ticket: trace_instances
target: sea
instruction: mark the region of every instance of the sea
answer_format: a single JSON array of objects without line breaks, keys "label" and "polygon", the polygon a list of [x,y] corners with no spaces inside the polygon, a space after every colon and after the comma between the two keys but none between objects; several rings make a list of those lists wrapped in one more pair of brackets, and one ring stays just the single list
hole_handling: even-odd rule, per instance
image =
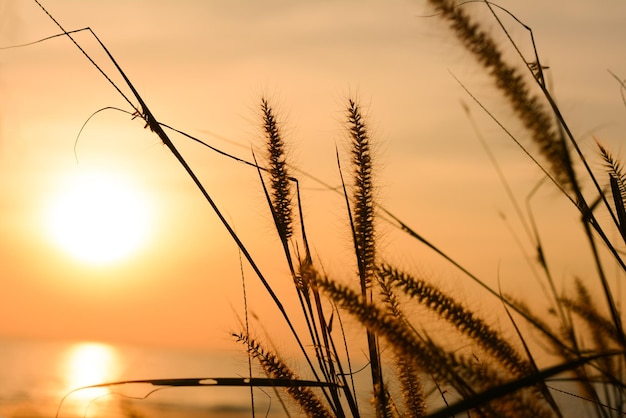
[{"label": "sea", "polygon": [[215,378],[229,377],[242,378],[249,376],[248,361],[243,351],[203,350],[147,347],[87,341],[62,341],[15,339],[0,339],[0,418],[53,417],[168,417],[282,417],[287,415],[273,389],[256,388],[252,394],[249,387],[204,386],[200,387],[174,387],[158,386],[148,383],[130,383],[92,388],[86,387],[104,383],[140,380],[197,378],[210,383]]},{"label": "sea", "polygon": [[[0,339],[0,418],[49,418],[53,417],[74,418],[78,417],[139,418],[277,418],[302,416],[287,404],[283,405],[279,395],[271,388],[254,388],[252,394],[249,387],[230,387],[210,385],[199,387],[182,387],[156,386],[150,383],[128,383],[94,387],[88,386],[142,380],[165,379],[197,379],[203,382],[212,382],[219,378],[245,378],[249,376],[248,360],[243,349],[221,350],[168,348],[107,343],[103,342],[18,339]],[[576,398],[555,392],[559,402],[573,416],[591,416],[580,412],[589,409],[589,403],[574,402]],[[253,365],[253,376],[263,377],[259,369]],[[561,389],[576,391],[567,385]]]}]

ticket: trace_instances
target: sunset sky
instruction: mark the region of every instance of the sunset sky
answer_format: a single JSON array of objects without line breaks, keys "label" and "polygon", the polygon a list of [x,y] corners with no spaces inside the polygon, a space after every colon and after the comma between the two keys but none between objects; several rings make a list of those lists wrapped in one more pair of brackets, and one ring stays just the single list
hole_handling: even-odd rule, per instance
[{"label": "sunset sky", "polygon": [[[460,86],[455,76],[524,142],[524,133],[491,81],[423,1],[159,1],[49,0],[42,3],[67,30],[90,27],[106,45],[158,119],[241,159],[252,160],[252,149],[260,156],[259,97],[266,95],[284,120],[284,132],[301,184],[307,232],[319,263],[329,274],[345,280],[353,273],[349,230],[342,197],[302,174],[307,173],[335,186],[340,184],[334,149],[347,156],[343,112],[347,97],[357,97],[366,110],[376,147],[378,192],[381,204],[494,287],[538,300],[535,281],[511,230],[530,254],[531,246],[461,104],[466,104],[499,163],[521,202],[543,176]],[[133,111],[126,101],[66,37],[61,37],[21,48],[0,51],[0,337],[64,338],[192,347],[221,347],[230,343],[229,331],[238,331],[244,310],[240,253],[206,201],[166,147],[137,119],[115,109],[98,112],[85,126],[74,149],[78,133],[93,113],[108,106]],[[600,167],[591,135],[625,159],[626,111],[618,84],[608,70],[626,79],[626,3],[605,0],[572,2],[528,0],[500,2],[532,28],[551,86],[564,114],[595,169]],[[255,170],[172,133],[173,140],[294,316],[298,312],[283,256]],[[67,214],[75,200],[62,207],[62,199],[80,177],[93,183],[104,177],[116,191],[125,190],[122,216],[138,211],[145,224],[137,234],[136,250],[117,261],[79,259],[56,240],[52,227],[80,221],[77,215],[54,217],[54,207]],[[577,274],[594,273],[579,249],[584,244],[575,223],[578,216],[553,187],[545,186],[532,203],[559,284]],[[484,295],[463,276],[419,243],[383,222],[380,226],[381,255],[454,291],[469,303],[480,303]],[[0,46],[22,45],[60,32],[34,1],[0,0]],[[258,333],[280,330],[280,319],[250,268],[242,261],[250,311],[259,316]],[[130,90],[88,31],[74,37],[134,103]],[[529,51],[528,32],[505,19],[524,52]],[[137,220],[115,220],[128,234],[113,237],[128,243]],[[479,12],[482,4],[463,6]],[[484,13],[486,23],[495,29],[495,23]]]}]

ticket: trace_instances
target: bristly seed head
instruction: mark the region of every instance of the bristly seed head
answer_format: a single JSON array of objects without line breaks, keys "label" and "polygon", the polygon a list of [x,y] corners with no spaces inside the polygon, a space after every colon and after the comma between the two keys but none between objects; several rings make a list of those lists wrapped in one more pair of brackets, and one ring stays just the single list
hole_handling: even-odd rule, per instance
[{"label": "bristly seed head", "polygon": [[272,208],[275,218],[276,225],[281,239],[287,241],[293,233],[292,220],[291,187],[288,174],[285,153],[285,147],[275,115],[267,100],[263,97],[261,100],[261,108],[263,119],[263,126],[266,142],[266,146],[268,165],[268,171],[270,175]]},{"label": "bristly seed head", "polygon": [[[279,379],[298,380],[297,375],[276,355],[264,349],[261,343],[243,334],[233,334],[237,341],[245,343],[250,356],[257,359],[269,377]],[[288,386],[285,389],[306,415],[313,418],[330,418],[333,416],[326,406],[309,387],[297,386]]]},{"label": "bristly seed head", "polygon": [[494,79],[496,86],[508,100],[519,119],[532,135],[533,142],[538,146],[541,153],[550,166],[550,170],[558,182],[565,188],[573,188],[576,180],[566,143],[559,131],[553,117],[541,102],[539,96],[533,96],[526,82],[517,69],[508,64],[504,59],[496,43],[488,33],[482,30],[478,24],[472,22],[470,18],[455,0],[429,0],[441,18],[448,21],[450,27],[464,47],[473,54]]},{"label": "bristly seed head", "polygon": [[364,124],[360,107],[354,100],[350,99],[348,105],[347,113],[349,130],[352,143],[352,162],[354,173],[354,190],[353,194],[354,210],[355,241],[361,280],[368,289],[371,285],[372,278],[375,268],[375,240],[374,217],[374,198],[372,174],[371,144],[366,125]]}]

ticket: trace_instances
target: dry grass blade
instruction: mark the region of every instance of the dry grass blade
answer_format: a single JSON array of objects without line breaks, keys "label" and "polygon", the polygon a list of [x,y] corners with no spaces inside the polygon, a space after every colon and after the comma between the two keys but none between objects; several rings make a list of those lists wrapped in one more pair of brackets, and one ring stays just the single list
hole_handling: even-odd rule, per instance
[{"label": "dry grass blade", "polygon": [[73,394],[86,389],[105,388],[111,388],[123,386],[138,385],[149,385],[150,389],[142,396],[130,396],[115,392],[110,395],[118,395],[126,398],[139,399],[146,399],[156,392],[169,388],[182,387],[277,387],[289,388],[298,387],[312,387],[333,386],[333,384],[316,381],[287,378],[255,378],[251,377],[247,378],[217,377],[200,377],[198,378],[153,379],[142,379],[117,381],[84,386],[72,390],[64,395],[59,404],[57,410],[55,417],[59,417],[62,408],[65,401]]}]

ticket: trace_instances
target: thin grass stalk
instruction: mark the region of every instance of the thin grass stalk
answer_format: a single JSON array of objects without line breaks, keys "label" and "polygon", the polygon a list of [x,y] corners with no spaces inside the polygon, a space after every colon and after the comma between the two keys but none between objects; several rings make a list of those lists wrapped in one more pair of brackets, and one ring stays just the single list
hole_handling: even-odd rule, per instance
[{"label": "thin grass stalk", "polygon": [[[557,302],[558,296],[553,280],[544,255],[543,248],[530,206],[530,199],[539,187],[544,182],[543,178],[526,197],[526,206],[529,219],[528,223],[522,213],[521,207],[512,190],[496,158],[480,132],[472,115],[468,106],[463,103],[463,108],[467,116],[470,121],[478,139],[492,164],[505,191],[514,208],[516,215],[528,237],[535,245],[535,250],[537,254],[537,260],[546,274],[551,291],[551,295],[549,295],[542,280],[539,282],[546,297],[551,303],[555,305],[555,309],[559,310],[561,317],[564,317],[562,310]],[[535,270],[535,265],[529,262],[529,266],[535,275],[539,278]],[[513,236],[520,247],[524,252],[522,245],[512,232]],[[539,75],[543,80],[543,75],[539,66]]]},{"label": "thin grass stalk", "polygon": [[616,80],[620,87],[620,95],[622,99],[624,105],[626,108],[626,93],[625,95],[626,89],[626,81],[619,78],[616,74],[609,70],[608,69],[609,74]]},{"label": "thin grass stalk", "polygon": [[[324,359],[325,357],[322,351],[322,345],[315,319],[309,293],[308,287],[304,285],[305,281],[302,278],[300,274],[295,272],[290,252],[287,238],[281,234],[280,229],[278,225],[280,221],[264,182],[261,172],[261,167],[257,164],[260,180],[275,222],[293,280],[309,334],[311,338],[320,370],[326,381],[330,382],[334,380],[333,371],[329,369],[329,365]],[[337,406],[336,416],[341,418],[345,416],[342,410],[337,394],[337,389],[334,387],[330,387],[330,394],[326,393],[326,388],[322,388],[328,400],[332,399],[335,401],[330,404]],[[288,181],[295,181],[297,185],[297,179],[288,177]],[[299,206],[302,203],[298,202]],[[283,231],[287,228],[282,228]],[[256,164],[256,157],[254,159]]]},{"label": "thin grass stalk", "polygon": [[[345,396],[353,417],[359,417],[360,415],[357,398],[355,396],[356,392],[355,383],[353,377],[353,370],[351,364],[347,343],[345,336],[345,331],[342,325],[341,326],[344,346],[347,357],[348,370],[345,370],[339,358],[338,354],[339,352],[335,344],[335,340],[332,338],[329,339],[332,349],[332,351],[336,357],[337,361],[337,378],[341,381]],[[340,314],[337,312],[338,321],[342,324]],[[349,376],[350,381],[347,380]]]},{"label": "thin grass stalk", "polygon": [[[602,229],[590,210],[595,204],[591,206],[586,205],[586,202],[582,207],[580,202],[585,202],[581,195],[574,198],[568,194],[566,190],[553,176],[546,168],[542,166],[501,122],[497,120],[493,114],[483,105],[478,100],[457,78],[457,80],[468,94],[490,117],[521,149],[553,183],[574,206],[580,211],[583,216],[583,221],[590,222],[592,227],[600,237],[615,260],[622,270],[626,271],[626,264],[612,243]],[[606,198],[604,193],[598,184],[596,178],[592,175],[591,179],[599,192],[599,198],[606,206],[615,223],[618,223]],[[566,122],[561,122],[566,133],[570,137],[571,133],[564,124]],[[586,161],[584,161],[587,171],[591,172],[589,167]],[[397,222],[397,217],[393,217]],[[545,94],[549,94],[546,90]]]},{"label": "thin grass stalk", "polygon": [[[338,380],[342,380],[343,392],[353,416],[358,416],[358,408],[354,399],[354,395],[351,391],[345,376],[343,369],[339,360],[335,363],[334,359],[339,359],[339,355],[335,346],[334,341],[324,315],[320,295],[318,289],[313,278],[317,275],[309,257],[307,257],[300,263],[299,272],[301,278],[307,287],[311,289],[317,310],[320,328],[320,332],[324,344],[319,346],[320,355],[320,359],[323,363],[323,367],[327,370],[327,380],[336,384]],[[340,411],[340,415],[344,415],[343,409],[336,389],[331,386],[331,395],[335,404],[336,409]]]},{"label": "thin grass stalk", "polygon": [[[269,352],[262,347],[260,343],[242,334],[233,334],[238,340],[245,343],[249,352],[254,358],[258,359],[265,372],[271,377],[276,379],[299,380],[295,373],[281,360],[274,354]],[[286,391],[308,417],[315,418],[331,418],[336,417],[328,409],[326,405],[320,401],[310,388],[303,386],[291,386],[286,388]]]},{"label": "thin grass stalk", "polygon": [[[529,220],[537,246],[536,248],[538,261],[543,270],[552,294],[552,299],[561,324],[561,328],[565,334],[563,340],[570,342],[570,353],[574,353],[579,356],[581,354],[579,344],[575,334],[574,327],[570,317],[566,312],[560,300],[560,296],[557,292],[554,280],[546,258],[541,240],[541,236],[534,217],[534,212],[531,206],[531,200],[544,182],[540,181],[526,197],[526,206]],[[569,353],[565,358],[570,359],[572,358]],[[564,350],[558,350],[564,353]]]},{"label": "thin grass stalk", "polygon": [[108,49],[91,29],[87,28],[97,41],[120,74],[138,102],[141,110],[137,109],[132,103],[83,49],[71,35],[39,2],[35,0],[37,4],[86,57],[106,78],[136,111],[136,115],[141,116],[145,120],[146,124],[161,140],[183,167],[215,213],[248,262],[279,310],[307,361],[313,373],[317,378],[317,374],[291,321],[284,307],[262,273],[249,252],[234,230],[230,225],[191,168],[187,163],[163,129],[163,127],[155,118],[140,95]]},{"label": "thin grass stalk", "polygon": [[[303,274],[300,274],[301,278],[303,292],[306,298],[311,318],[314,318],[313,309],[310,302],[310,294],[312,294],[320,326],[320,331],[323,341],[323,346],[326,351],[327,357],[331,363],[329,369],[331,377],[336,378],[333,368],[331,351],[335,358],[339,358],[338,354],[335,347],[332,336],[328,327],[319,292],[316,287],[311,288],[309,281]],[[305,250],[305,254],[303,263],[312,267],[312,259],[307,237],[300,194],[299,182],[295,179],[297,202],[298,212],[300,219],[302,239]],[[354,416],[358,416],[358,409],[349,390],[349,385],[344,381],[344,387],[347,392],[346,397]],[[313,329],[317,332],[317,326]],[[319,336],[316,340],[320,341]],[[336,363],[341,366],[340,362]]]},{"label": "thin grass stalk", "polygon": [[[555,354],[561,358],[566,362],[570,362],[582,357],[581,351],[579,347],[572,329],[568,327],[563,328],[563,323],[561,323],[562,340],[571,342],[572,348],[557,338],[557,332],[551,332],[542,334],[553,349]],[[601,402],[588,374],[584,368],[577,368],[571,371],[575,375],[575,380],[581,388],[583,394],[594,403],[597,410]],[[519,301],[515,301],[511,304],[516,307],[516,311],[532,324],[538,324],[538,328],[549,330],[550,326],[532,312],[530,308],[523,302]],[[569,319],[565,322],[572,323]],[[507,298],[512,301],[513,298]],[[598,413],[599,417],[602,414]]]},{"label": "thin grass stalk", "polygon": [[527,309],[521,309],[519,302],[508,297],[504,297],[489,286],[483,281],[460,264],[454,259],[414,230],[385,208],[379,206],[379,209],[395,222],[395,225],[415,239],[425,245],[439,255],[488,292],[502,301],[514,311],[519,314],[553,344],[560,347],[565,351],[569,351],[569,347],[564,344],[558,336],[554,334],[546,324],[535,316]]},{"label": "thin grass stalk", "polygon": [[[353,100],[349,98],[347,110],[347,125],[349,130],[352,147],[352,165],[354,176],[354,186],[352,198],[353,209],[350,208],[344,183],[344,191],[350,214],[350,223],[353,237],[358,269],[361,294],[364,300],[372,300],[372,283],[375,267],[374,207],[370,140],[359,105]],[[376,411],[378,418],[391,417],[383,377],[378,344],[375,333],[367,327],[366,332]]]},{"label": "thin grass stalk", "polygon": [[[239,257],[240,271],[242,287],[242,292],[244,308],[244,327],[245,335],[248,339],[250,337],[249,326],[249,320],[248,303],[247,290],[243,265],[243,260],[241,259],[241,255],[239,252]],[[251,385],[250,390],[250,399],[252,415],[252,418],[255,418],[255,406],[254,389]],[[251,380],[253,376],[252,373],[252,356],[248,353],[247,359],[248,363],[248,375]]]},{"label": "thin grass stalk", "polygon": [[[160,124],[207,147],[237,161],[256,168],[259,172],[259,176],[270,208],[273,211],[270,197],[260,172],[264,171],[268,172],[268,169],[260,166],[254,157],[254,162],[249,162],[225,153],[212,147],[199,139],[165,124]],[[291,256],[287,246],[283,245],[289,266],[292,272],[297,289],[301,290],[302,294],[305,298],[307,307],[303,309],[304,313],[309,312],[309,318],[313,318],[313,309],[310,302],[309,294],[309,290],[304,282],[297,277],[293,270],[293,265]],[[300,195],[299,183],[296,177],[288,177],[288,180],[295,183],[297,198],[297,203],[301,222],[302,236],[307,256],[310,260],[310,253],[303,216]],[[323,355],[316,356],[320,362],[321,369],[328,381],[332,380],[333,373],[328,371],[323,360]],[[314,295],[316,302],[316,309],[320,318],[321,323],[325,323],[323,316],[323,310],[320,315],[321,307],[321,302],[319,299],[319,294]],[[309,328],[310,332],[317,334],[317,329],[313,319],[313,326]],[[319,336],[314,339],[314,346],[317,350],[320,346],[319,341]],[[336,390],[333,386],[329,390]],[[285,244],[284,240],[281,241]],[[342,414],[337,415],[342,416]]]},{"label": "thin grass stalk", "polygon": [[[532,134],[534,142],[540,147],[541,152],[552,167],[552,171],[561,184],[567,185],[576,197],[576,203],[583,216],[583,224],[596,265],[599,277],[615,327],[623,334],[622,324],[598,254],[589,224],[593,224],[595,229],[604,237],[604,233],[591,212],[580,190],[565,141],[565,135],[558,135],[550,121],[551,119],[540,104],[537,97],[531,97],[526,84],[515,68],[510,66],[502,60],[501,54],[492,38],[470,19],[453,0],[429,0],[441,17],[448,21],[455,35],[489,72],[494,78],[496,85],[509,100],[520,120]],[[558,108],[544,84],[538,83],[567,136],[586,167],[597,188],[601,191],[594,176]],[[604,239],[608,246],[613,249],[614,255],[619,258],[609,240]]]},{"label": "thin grass stalk", "polygon": [[[557,105],[547,87],[545,81],[543,74],[543,67],[540,62],[536,46],[532,29],[506,9],[485,0],[483,0],[500,26],[503,31],[509,39],[514,48],[525,63],[528,69],[533,75],[541,90],[551,107],[559,124],[560,131],[564,137],[568,138],[570,142],[584,166],[598,193],[600,199],[605,205],[614,222],[618,223],[613,213],[595,176],[592,171],[577,142],[572,134]],[[535,58],[535,62],[528,62],[524,57],[501,20],[492,8],[497,7],[508,14],[527,30],[529,31],[533,48]],[[618,79],[623,88],[623,82]],[[617,77],[609,71],[616,79]],[[607,241],[609,247],[612,245]],[[626,267],[620,263],[625,270]],[[597,232],[601,233],[601,230]]]},{"label": "thin grass stalk", "polygon": [[[619,345],[620,339],[614,334],[615,330],[610,320],[606,319],[598,311],[587,289],[584,285],[581,280],[577,278],[575,282],[576,286],[576,298],[572,299],[564,297],[561,303],[584,320],[592,336],[595,350],[599,352],[606,350],[611,345],[609,340]],[[620,371],[621,367],[619,359],[610,358],[606,358],[599,361],[598,369],[602,375],[602,385],[604,389],[604,398],[610,405],[613,398],[613,405],[621,406],[623,403],[615,401],[624,397],[623,377]]]},{"label": "thin grass stalk", "polygon": [[[611,315],[614,325],[620,334],[623,335],[623,328],[621,319],[614,300],[612,292],[607,282],[606,277],[591,230],[590,224],[602,238],[626,272],[626,269],[615,249],[602,230],[585,200],[575,175],[574,168],[563,139],[567,138],[573,147],[599,193],[612,216],[614,216],[605,198],[596,178],[561,113],[559,108],[544,83],[537,83],[551,107],[562,129],[563,151],[561,155],[563,168],[576,198],[577,205],[583,217],[583,226],[590,245],[600,281]],[[508,37],[508,32],[487,1],[485,2]],[[514,95],[507,95],[514,103]],[[625,336],[622,344],[626,344]],[[525,120],[520,114],[520,120]]]},{"label": "thin grass stalk", "polygon": [[[501,295],[492,289],[476,276],[466,269],[456,261],[410,227],[387,209],[379,205],[376,205],[379,210],[390,218],[383,218],[393,226],[398,228],[425,245],[429,248],[437,253],[486,290],[493,295],[501,299]],[[518,303],[504,297],[503,301],[505,305],[512,309],[536,328],[556,346],[560,346],[560,350],[569,351],[568,347],[562,344],[558,337],[550,331],[549,327],[530,314],[530,310],[520,309]],[[334,192],[341,193],[337,188],[330,185],[315,177],[305,173],[309,177],[321,185]],[[546,261],[540,243],[537,247],[538,254],[538,258],[543,265]],[[345,187],[343,189],[348,207],[350,206]],[[337,161],[340,169],[338,173],[342,173],[337,150]],[[350,209],[348,215],[352,225],[352,217]],[[554,289],[553,282],[551,287]]]},{"label": "thin grass stalk", "polygon": [[589,242],[592,252],[593,258],[595,262],[596,268],[600,281],[602,289],[610,311],[612,321],[618,336],[620,339],[620,344],[622,347],[626,347],[626,336],[623,329],[621,317],[616,305],[613,295],[613,293],[608,283],[606,276],[591,229],[589,222],[583,222],[583,226]]},{"label": "thin grass stalk", "polygon": [[[550,164],[556,177],[574,193],[577,205],[583,216],[585,232],[589,241],[601,284],[616,328],[621,332],[623,328],[598,253],[590,228],[589,223],[603,236],[605,236],[590,210],[580,190],[569,153],[565,144],[565,136],[556,134],[549,117],[538,101],[537,97],[530,97],[528,88],[522,77],[517,74],[517,70],[504,62],[501,58],[501,54],[492,38],[476,24],[472,23],[469,17],[451,0],[430,0],[441,17],[448,20],[457,37],[464,45],[494,77],[496,85],[510,101],[519,118],[532,133],[534,141],[540,146],[542,153]],[[539,84],[557,118],[597,186],[597,183],[557,106],[543,83]],[[508,34],[488,3],[486,3],[507,34]],[[608,239],[604,239],[609,247],[613,247]],[[614,256],[619,257],[615,251]]]},{"label": "thin grass stalk", "polygon": [[[326,321],[319,292],[317,288],[313,286],[311,290],[319,323],[319,331],[316,326],[314,329],[319,346],[318,348],[320,364],[325,374],[327,381],[335,383],[345,376],[340,362],[335,363],[334,359],[338,359],[339,356],[334,343],[332,335]],[[342,387],[350,408],[354,416],[358,416],[358,410],[349,386],[344,377]],[[331,395],[337,407],[341,412],[337,415],[344,416],[344,414],[336,387],[330,387]],[[301,272],[302,280],[308,282],[307,274]],[[314,314],[312,310],[309,315],[314,319]]]},{"label": "thin grass stalk", "polygon": [[[301,279],[295,270],[292,259],[287,239],[283,239],[279,230],[279,235],[290,272],[304,317],[310,335],[316,352],[316,357],[320,363],[322,371],[326,376],[326,370],[321,360],[321,355],[319,351],[319,338],[317,338],[317,328],[311,314],[312,310],[310,301],[307,290],[303,288]],[[278,231],[278,225],[279,221],[261,172],[261,168],[259,165],[258,170],[260,181]],[[256,162],[256,158],[253,153],[254,162]]]},{"label": "thin grass stalk", "polygon": [[[373,304],[366,302],[355,292],[346,287],[333,282],[325,278],[318,278],[318,283],[325,293],[340,306],[357,317],[364,326],[368,326],[388,341],[391,347],[398,355],[415,362],[416,366],[428,373],[432,374],[435,379],[440,379],[450,384],[465,398],[471,398],[476,396],[476,390],[485,390],[493,386],[497,386],[506,382],[500,373],[486,364],[477,365],[471,358],[465,358],[446,351],[428,339],[422,339],[409,328],[405,323],[394,318]],[[492,404],[486,405],[477,405],[486,416],[499,416],[506,410],[508,416],[514,416],[520,412],[525,415],[527,411],[532,411],[531,416],[544,417],[553,416],[550,409],[546,408],[536,397],[527,398],[524,394],[503,393],[504,398]]]},{"label": "thin grass stalk", "polygon": [[483,148],[501,183],[508,198],[512,205],[517,217],[528,237],[532,240],[533,236],[527,223],[522,213],[520,205],[514,194],[512,189],[496,157],[489,146],[487,142],[481,133],[477,125],[475,120],[472,116],[469,106],[462,102],[462,107],[470,122],[478,140]]},{"label": "thin grass stalk", "polygon": [[[270,187],[272,191],[270,196],[261,176],[261,180],[275,224],[280,239],[285,253],[290,271],[295,284],[299,300],[320,368],[327,381],[332,381],[334,374],[331,364],[325,361],[325,355],[322,351],[324,346],[319,334],[308,289],[305,284],[306,283],[295,270],[289,248],[289,240],[293,233],[293,218],[291,182],[295,182],[297,188],[297,178],[289,177],[284,143],[279,125],[275,114],[267,99],[261,98],[261,110],[263,121],[263,127],[266,143],[266,158],[268,162],[268,172],[270,176]],[[335,404],[341,408],[337,397],[336,388],[331,388],[331,396],[335,400]],[[343,412],[338,412],[338,416],[344,416]],[[298,207],[301,208],[301,203],[298,199]],[[305,229],[302,224],[303,234]]]},{"label": "thin grass stalk", "polygon": [[[336,313],[337,322],[339,323],[343,344],[343,350],[346,355],[347,371],[345,371],[341,361],[337,361],[339,376],[344,383],[344,387],[346,388],[347,398],[353,412],[353,416],[356,417],[360,416],[358,405],[358,401],[354,394],[356,394],[356,389],[354,377],[354,370],[351,363],[350,354],[344,326],[341,315],[337,306],[333,302],[333,313]],[[337,359],[339,359],[338,355],[339,351],[336,346],[334,341],[331,337],[330,341],[332,345],[333,351],[337,355]],[[332,322],[335,316],[331,314],[331,317],[328,329],[329,333],[332,331]],[[348,378],[351,380],[348,382]]]},{"label": "thin grass stalk", "polygon": [[326,278],[316,276],[316,282],[325,294],[339,306],[358,318],[365,327],[369,327],[388,340],[392,349],[399,355],[416,362],[417,366],[430,373],[435,377],[443,380],[449,383],[454,382],[453,386],[462,394],[469,395],[474,393],[470,385],[464,382],[452,369],[445,360],[444,350],[435,350],[427,344],[404,323],[390,316],[373,304],[363,300],[361,296],[347,287],[336,283]]},{"label": "thin grass stalk", "polygon": [[531,133],[534,142],[539,148],[541,153],[550,165],[553,173],[562,184],[571,186],[572,179],[570,169],[571,164],[563,138],[559,137],[550,116],[545,110],[538,97],[532,96],[524,80],[515,68],[506,63],[503,59],[501,53],[492,37],[475,23],[470,18],[454,0],[430,0],[429,4],[433,5],[439,17],[447,21],[454,34],[467,50],[472,53],[482,66],[489,71],[495,82],[496,87],[505,95],[520,120]]},{"label": "thin grass stalk", "polygon": [[[485,402],[498,397],[503,393],[507,393],[516,390],[516,388],[529,386],[538,381],[543,381],[552,376],[581,367],[599,359],[622,354],[618,352],[608,352],[590,356],[582,357],[570,362],[563,363],[543,370],[538,373],[523,378],[518,380],[494,387],[482,393],[477,397],[462,400],[448,407],[427,416],[426,418],[445,418],[467,411],[476,406],[476,404]],[[523,415],[527,411],[522,411]]]},{"label": "thin grass stalk", "polygon": [[[531,350],[528,344],[512,315],[508,306],[503,302],[503,307],[512,325],[522,344],[530,365],[532,369],[532,373],[538,373],[539,369],[536,363]],[[562,418],[563,416],[557,403],[549,389],[545,381],[541,381],[536,385],[542,395],[548,403],[557,417]]]},{"label": "thin grass stalk", "polygon": [[[385,398],[381,367],[379,359],[379,354],[375,334],[366,325],[366,331],[368,347],[371,375],[372,373],[372,383],[375,394],[374,397],[379,403],[376,407],[377,417],[381,418],[387,409],[379,401]],[[336,149],[337,162],[346,204],[348,211],[349,222],[352,234],[359,272],[359,277],[362,278],[362,274],[365,270],[361,264],[362,260],[358,255],[358,247],[354,221],[351,208],[350,201],[344,179],[339,158],[338,152]],[[365,302],[368,298],[368,294],[365,280],[360,280],[361,296]]]},{"label": "thin grass stalk", "polygon": [[[321,371],[327,381],[335,381],[336,377],[329,344],[325,321],[321,307],[321,301],[317,300],[315,302],[319,324],[319,330],[316,321],[307,280],[303,278],[302,270],[296,273],[289,249],[288,242],[293,233],[293,212],[290,186],[292,181],[296,184],[299,211],[302,207],[299,198],[299,189],[297,179],[289,176],[284,143],[279,125],[275,114],[267,99],[261,98],[261,107],[264,133],[266,141],[266,156],[270,178],[271,198],[266,192],[277,230],[285,251],[292,276],[294,281],[309,333],[311,337]],[[344,414],[336,387],[330,387],[330,393],[338,416],[343,418]],[[310,261],[310,255],[304,225],[304,220],[301,215],[303,236],[305,240],[306,258]],[[320,296],[314,294],[314,298]]]},{"label": "thin grass stalk", "polygon": [[535,242],[536,260],[539,264],[545,275],[551,292],[555,307],[558,311],[562,322],[565,322],[565,315],[558,301],[559,296],[557,292],[551,271],[548,264],[538,227],[535,220],[534,213],[531,204],[531,200],[535,195],[535,194],[544,183],[543,179],[537,183],[526,196],[525,202],[526,210],[533,238]]}]

